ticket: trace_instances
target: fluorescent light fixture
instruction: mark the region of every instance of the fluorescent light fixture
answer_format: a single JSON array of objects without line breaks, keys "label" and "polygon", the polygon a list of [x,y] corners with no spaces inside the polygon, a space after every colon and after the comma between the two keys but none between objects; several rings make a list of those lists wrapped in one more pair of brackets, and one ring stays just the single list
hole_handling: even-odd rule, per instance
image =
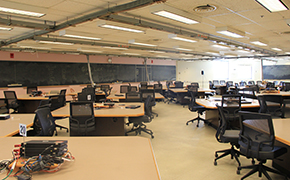
[{"label": "fluorescent light fixture", "polygon": [[250,42],[253,44],[260,46],[267,46],[267,42],[261,39],[250,39]]},{"label": "fluorescent light fixture", "polygon": [[237,38],[241,38],[245,36],[245,33],[241,31],[237,30],[227,27],[217,27],[216,30],[216,32],[227,36]]},{"label": "fluorescent light fixture", "polygon": [[280,0],[256,0],[257,2],[269,11],[272,12],[276,12],[281,11],[288,10],[288,7]]},{"label": "fluorescent light fixture", "polygon": [[14,28],[1,27],[0,26],[0,30],[9,31],[10,31]]},{"label": "fluorescent light fixture", "polygon": [[225,49],[229,49],[229,47],[221,45],[216,44],[214,45],[211,46],[215,48]]},{"label": "fluorescent light fixture", "polygon": [[36,17],[41,17],[45,15],[46,14],[33,12],[28,11],[13,9],[10,8],[0,7],[0,11],[3,12],[17,14]]},{"label": "fluorescent light fixture", "polygon": [[74,35],[66,34],[66,30],[63,30],[59,32],[59,36],[62,36],[69,37],[82,39],[95,40],[101,40],[101,38],[90,37],[84,36]]},{"label": "fluorescent light fixture", "polygon": [[243,53],[251,53],[249,51],[243,50],[238,50],[234,52]]},{"label": "fluorescent light fixture", "polygon": [[183,56],[191,57],[194,55],[191,54],[179,54]]},{"label": "fluorescent light fixture", "polygon": [[102,51],[94,50],[92,50],[79,48],[76,50],[83,52],[96,53],[102,53]]},{"label": "fluorescent light fixture", "polygon": [[80,53],[71,52],[67,52],[64,54],[76,55],[80,55]]},{"label": "fluorescent light fixture", "polygon": [[162,54],[160,53],[166,53],[163,51],[157,51],[153,50],[155,51],[150,50],[150,51],[147,52],[156,53]]},{"label": "fluorescent light fixture", "polygon": [[124,50],[128,50],[128,48],[118,47],[102,46],[104,48],[111,49]]},{"label": "fluorescent light fixture", "polygon": [[208,54],[215,55],[219,56],[220,54],[217,52],[205,52]]},{"label": "fluorescent light fixture", "polygon": [[52,49],[49,47],[43,47],[29,46],[20,46],[22,45],[18,46],[22,48],[26,48],[39,49]]},{"label": "fluorescent light fixture", "polygon": [[121,54],[130,55],[136,55],[136,56],[141,54],[135,53],[123,53]]},{"label": "fluorescent light fixture", "polygon": [[201,18],[192,14],[189,13],[173,7],[169,6],[165,4],[160,4],[151,7],[151,13],[153,14],[167,18],[180,22],[187,24],[194,24],[199,23],[201,22]]},{"label": "fluorescent light fixture", "polygon": [[197,42],[197,41],[189,39],[179,37],[178,38],[176,34],[169,34],[168,37],[172,39],[183,41],[193,43]]},{"label": "fluorescent light fixture", "polygon": [[128,43],[131,44],[145,46],[149,46],[153,47],[154,46],[158,46],[156,45],[151,44],[141,43],[135,42],[134,38],[133,40],[129,40]]},{"label": "fluorescent light fixture", "polygon": [[72,43],[68,43],[60,42],[46,41],[36,41],[39,43],[54,44],[61,45],[75,45]]},{"label": "fluorescent light fixture", "polygon": [[156,55],[158,56],[155,57],[165,58],[169,58],[169,56]]},{"label": "fluorescent light fixture", "polygon": [[282,51],[282,49],[278,48],[270,48],[273,50],[278,51]]},{"label": "fluorescent light fixture", "polygon": [[144,31],[136,29],[128,28],[119,26],[111,25],[106,24],[106,21],[102,20],[101,20],[97,22],[97,26],[101,27],[106,28],[117,30],[119,30],[131,32],[140,33],[144,33]]},{"label": "fluorescent light fixture", "polygon": [[176,48],[176,49],[186,51],[194,51],[192,49],[182,48],[178,48],[180,47]]},{"label": "fluorescent light fixture", "polygon": [[290,54],[290,52],[285,52],[285,54]]}]

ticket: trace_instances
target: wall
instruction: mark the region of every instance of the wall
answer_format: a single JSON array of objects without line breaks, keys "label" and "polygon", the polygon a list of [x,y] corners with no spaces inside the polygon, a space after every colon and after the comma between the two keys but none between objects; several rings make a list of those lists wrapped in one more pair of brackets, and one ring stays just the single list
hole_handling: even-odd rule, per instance
[{"label": "wall", "polygon": [[[290,59],[290,58],[288,58],[289,60],[285,60],[273,61],[263,60],[263,66],[279,65],[290,65]],[[290,79],[266,79],[264,80],[271,81],[279,81],[290,82]],[[286,74],[289,74],[289,70],[288,73]]]},{"label": "wall", "polygon": [[[176,71],[177,73],[176,78],[181,81],[185,81],[185,84],[190,84],[190,82],[198,82],[202,88],[208,88],[208,81],[217,80],[223,80],[227,81],[230,80],[235,82],[239,82],[242,80],[246,81],[251,80],[258,81],[256,80],[261,80],[261,64],[260,60],[254,59],[238,59],[236,60],[231,59],[227,60],[223,60],[207,61],[203,60],[193,61],[178,61],[176,67]],[[242,71],[250,69],[250,73],[245,73]],[[201,71],[204,71],[204,75],[201,75]]]}]

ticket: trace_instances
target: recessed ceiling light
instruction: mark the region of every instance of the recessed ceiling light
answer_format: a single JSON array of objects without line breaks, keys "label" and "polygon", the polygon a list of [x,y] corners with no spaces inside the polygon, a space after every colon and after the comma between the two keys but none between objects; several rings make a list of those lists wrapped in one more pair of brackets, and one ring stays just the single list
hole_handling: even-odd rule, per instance
[{"label": "recessed ceiling light", "polygon": [[36,17],[41,17],[45,15],[46,14],[33,12],[28,11],[13,9],[10,8],[0,7],[0,11],[3,12],[17,14]]},{"label": "recessed ceiling light", "polygon": [[265,40],[259,39],[250,39],[250,42],[253,44],[261,46],[267,46],[267,42]]},{"label": "recessed ceiling light", "polygon": [[229,49],[229,47],[221,45],[215,44],[216,45],[212,45],[212,47],[223,49]]},{"label": "recessed ceiling light", "polygon": [[117,30],[132,32],[139,33],[144,33],[144,31],[136,29],[128,28],[119,26],[106,24],[106,22],[107,21],[101,20],[97,22],[97,26],[101,27],[106,28]]},{"label": "recessed ceiling light", "polygon": [[145,46],[149,46],[153,47],[154,46],[158,46],[156,45],[143,43],[135,42],[134,38],[133,40],[129,40],[128,43],[131,44]]},{"label": "recessed ceiling light", "polygon": [[174,49],[176,49],[186,51],[194,51],[192,49],[182,48],[178,48],[180,47]]},{"label": "recessed ceiling light", "polygon": [[200,22],[201,20],[201,18],[192,14],[186,12],[173,7],[169,6],[165,4],[160,4],[151,7],[151,13],[156,15],[171,19],[177,21],[187,24],[195,24]]},{"label": "recessed ceiling light", "polygon": [[272,12],[276,12],[281,11],[288,10],[288,7],[280,0],[256,0],[256,2],[257,2],[269,11]]},{"label": "recessed ceiling light", "polygon": [[60,42],[46,41],[37,41],[35,42],[42,43],[51,44],[64,45],[74,45],[74,43],[68,43]]},{"label": "recessed ceiling light", "polygon": [[9,31],[10,31],[14,28],[1,27],[0,26],[0,30]]},{"label": "recessed ceiling light", "polygon": [[241,38],[245,36],[245,33],[241,31],[233,29],[234,28],[224,27],[217,27],[216,30],[216,32],[227,36],[237,38]]},{"label": "recessed ceiling light", "polygon": [[124,50],[128,50],[128,48],[118,47],[102,46],[104,48],[111,49]]},{"label": "recessed ceiling light", "polygon": [[63,30],[59,32],[59,35],[62,36],[76,38],[82,39],[97,40],[101,40],[101,38],[97,38],[93,37],[82,36],[76,35],[66,34],[66,30]]},{"label": "recessed ceiling light", "polygon": [[39,49],[52,49],[49,47],[41,47],[37,46],[39,47],[33,46],[20,46],[22,45],[18,46],[22,48],[26,48]]},{"label": "recessed ceiling light", "polygon": [[102,51],[94,50],[92,50],[79,48],[76,50],[83,52],[96,53],[102,53]]},{"label": "recessed ceiling light", "polygon": [[162,51],[158,51],[152,50],[154,51],[151,50],[147,52],[156,53],[161,53],[159,54],[164,53],[166,52]]},{"label": "recessed ceiling light", "polygon": [[121,54],[130,55],[136,55],[136,56],[141,54],[135,53],[123,53]]},{"label": "recessed ceiling light", "polygon": [[285,52],[285,54],[290,54],[290,52]]},{"label": "recessed ceiling light", "polygon": [[282,51],[282,49],[278,48],[270,48],[273,50],[278,51]]},{"label": "recessed ceiling light", "polygon": [[172,39],[183,41],[193,43],[197,42],[197,41],[185,38],[177,37],[177,35],[175,34],[169,34],[168,37]]}]

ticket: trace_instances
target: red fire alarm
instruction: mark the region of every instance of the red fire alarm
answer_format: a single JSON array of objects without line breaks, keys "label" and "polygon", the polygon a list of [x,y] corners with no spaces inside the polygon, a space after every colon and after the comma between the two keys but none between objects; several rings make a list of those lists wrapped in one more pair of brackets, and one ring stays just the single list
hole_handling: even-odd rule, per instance
[{"label": "red fire alarm", "polygon": [[14,58],[14,53],[10,53],[10,58]]},{"label": "red fire alarm", "polygon": [[153,60],[151,60],[151,63],[153,63]]}]

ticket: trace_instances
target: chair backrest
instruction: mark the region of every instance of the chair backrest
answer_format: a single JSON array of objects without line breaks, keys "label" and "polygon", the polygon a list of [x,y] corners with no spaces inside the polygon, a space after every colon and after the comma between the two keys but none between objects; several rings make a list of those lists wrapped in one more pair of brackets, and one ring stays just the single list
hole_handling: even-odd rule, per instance
[{"label": "chair backrest", "polygon": [[7,106],[8,108],[7,100],[5,99],[0,99],[0,114],[4,114],[9,112]]},{"label": "chair backrest", "polygon": [[261,113],[269,113],[268,108],[266,102],[264,98],[264,96],[260,96],[256,97],[258,98],[258,103],[259,101],[260,108],[258,112]]},{"label": "chair backrest", "polygon": [[233,81],[227,81],[226,83],[227,87],[234,86],[234,85]]},{"label": "chair backrest", "polygon": [[248,81],[248,85],[255,85],[255,82],[253,81]]},{"label": "chair backrest", "polygon": [[143,89],[139,92],[141,92],[142,99],[144,102],[146,98],[147,99],[148,96],[151,96],[151,103],[155,103],[155,90],[153,89]]},{"label": "chair backrest", "polygon": [[151,101],[152,103],[152,98],[149,94],[149,97],[148,95],[144,102],[145,115],[149,117],[150,119],[150,121],[153,117],[152,112],[152,106]]},{"label": "chair backrest", "polygon": [[256,81],[256,83],[259,87],[260,86],[262,85],[262,81]]},{"label": "chair backrest", "polygon": [[183,88],[183,85],[184,83],[180,81],[175,81],[175,87],[178,88]]},{"label": "chair backrest", "polygon": [[162,84],[155,84],[153,85],[155,92],[161,93],[163,88]]},{"label": "chair backrest", "polygon": [[128,91],[133,92],[137,92],[138,90],[137,86],[130,86],[130,90]]},{"label": "chair backrest", "polygon": [[60,92],[59,96],[59,100],[60,106],[64,106],[66,103],[66,89],[62,89]]},{"label": "chair backrest", "polygon": [[37,86],[27,86],[27,94],[31,94],[33,91],[37,91]]},{"label": "chair backrest", "polygon": [[199,83],[197,82],[192,82],[190,86],[193,86],[199,88]]},{"label": "chair backrest", "polygon": [[213,80],[213,85],[219,85],[219,80]]},{"label": "chair backrest", "polygon": [[220,84],[222,85],[226,84],[225,80],[220,80]]},{"label": "chair backrest", "polygon": [[188,106],[188,109],[191,111],[196,111],[196,105],[197,107],[196,100],[197,96],[198,98],[198,88],[193,86],[193,87],[188,90],[188,94],[189,94],[191,98],[190,102]]},{"label": "chair backrest", "polygon": [[89,87],[91,88],[86,88],[82,89],[82,93],[78,93],[78,101],[90,101],[94,102],[96,101],[95,88],[93,87]]},{"label": "chair backrest", "polygon": [[283,90],[285,91],[289,91],[290,89],[290,83],[289,82],[285,82],[284,85]]},{"label": "chair backrest", "polygon": [[70,116],[69,120],[70,126],[70,133],[74,135],[88,135],[88,133],[94,131],[95,129],[95,119],[94,115],[93,102],[83,101],[80,101],[76,102],[71,102],[70,105]]},{"label": "chair backrest", "polygon": [[215,136],[218,142],[222,142],[221,139],[221,138],[224,134],[227,128],[227,123],[224,113],[223,108],[222,106],[218,106],[217,104],[217,108],[219,113],[219,125],[217,129],[216,135]]},{"label": "chair backrest", "polygon": [[255,92],[253,87],[248,87],[250,88],[243,88],[243,89],[239,91],[239,94],[245,98],[248,98],[257,99]]},{"label": "chair backrest", "polygon": [[55,120],[52,116],[51,111],[49,107],[42,107],[44,108],[40,108],[35,111],[37,116],[37,118],[40,122],[41,126],[41,130],[40,135],[43,136],[53,136],[55,129]]},{"label": "chair backrest", "polygon": [[242,81],[238,84],[241,86],[246,86],[248,84],[244,81]]},{"label": "chair backrest", "polygon": [[272,82],[267,82],[266,87],[267,88],[275,88],[275,84]]},{"label": "chair backrest", "polygon": [[228,114],[238,114],[238,111],[242,110],[241,109],[241,95],[237,94],[223,94],[222,96],[222,100],[221,105],[223,108],[224,112],[226,112]]},{"label": "chair backrest", "polygon": [[142,102],[142,97],[140,92],[128,92],[127,94],[126,92],[126,97],[125,101],[130,102]]},{"label": "chair backrest", "polygon": [[120,93],[126,93],[130,91],[130,86],[128,85],[121,85],[120,88]]},{"label": "chair backrest", "polygon": [[260,155],[260,151],[272,151],[274,146],[275,137],[272,119],[271,116],[272,115],[260,113],[254,113],[242,111],[238,114],[240,114],[240,126],[241,128],[239,141],[241,154],[242,153],[247,157],[252,157],[256,158],[260,161],[263,156]]},{"label": "chair backrest", "polygon": [[17,108],[18,105],[17,98],[15,91],[4,91],[4,95],[6,100],[7,100],[8,106],[8,108],[13,108],[11,109]]}]

